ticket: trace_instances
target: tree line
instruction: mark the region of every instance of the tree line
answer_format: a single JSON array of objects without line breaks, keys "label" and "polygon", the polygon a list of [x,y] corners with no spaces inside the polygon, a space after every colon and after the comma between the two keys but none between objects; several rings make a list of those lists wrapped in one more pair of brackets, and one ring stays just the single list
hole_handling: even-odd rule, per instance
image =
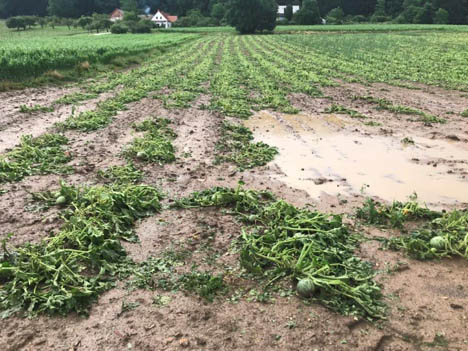
[{"label": "tree line", "polygon": [[[330,23],[373,21],[371,22],[429,23],[468,24],[468,0],[281,0],[277,1],[273,0],[274,5],[289,5],[286,15],[288,22],[304,24],[321,23],[321,18],[328,18]],[[210,25],[229,24],[228,14],[240,0],[20,0],[0,0],[0,17],[5,18],[16,16],[52,16],[64,18],[78,18],[84,16],[90,16],[94,13],[102,13],[107,14],[116,8],[133,9],[142,12],[149,7],[152,13],[158,9],[180,16],[180,25]],[[264,0],[253,0],[243,2],[246,9],[254,7]],[[299,5],[307,10],[294,15],[292,13],[292,5]],[[257,10],[264,7],[257,6]]]}]

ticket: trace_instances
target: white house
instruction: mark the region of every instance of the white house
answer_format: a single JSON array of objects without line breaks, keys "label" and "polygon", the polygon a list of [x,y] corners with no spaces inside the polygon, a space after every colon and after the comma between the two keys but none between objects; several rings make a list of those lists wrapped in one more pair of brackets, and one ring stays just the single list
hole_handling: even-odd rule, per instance
[{"label": "white house", "polygon": [[159,9],[153,17],[152,17],[151,21],[155,23],[157,27],[171,28],[173,23],[177,22],[178,17],[176,16],[172,16],[160,10]]},{"label": "white house", "polygon": [[[280,20],[284,20],[285,18],[285,13],[287,6],[288,5],[279,5],[278,8],[278,17]],[[301,9],[299,5],[293,5],[292,8],[293,15],[294,14]]]}]

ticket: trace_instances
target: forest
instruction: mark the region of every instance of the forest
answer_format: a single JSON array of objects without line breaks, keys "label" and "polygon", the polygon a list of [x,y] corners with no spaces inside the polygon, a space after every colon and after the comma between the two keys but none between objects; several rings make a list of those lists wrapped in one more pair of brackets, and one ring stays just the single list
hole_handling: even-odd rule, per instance
[{"label": "forest", "polygon": [[[143,12],[147,10],[154,12],[159,9],[181,17],[194,17],[199,19],[203,17],[206,23],[220,24],[222,18],[227,11],[232,0],[25,0],[21,1],[13,0],[0,0],[0,18],[25,15],[44,16],[50,15],[59,17],[76,18],[83,16],[88,16],[94,13],[109,13],[114,9],[119,7],[131,9],[136,8]],[[339,14],[355,22],[367,21],[378,22],[395,21],[399,23],[433,23],[464,24],[468,23],[468,0],[316,0],[289,0],[278,1],[278,5],[290,5],[297,4],[302,5],[306,2],[317,3],[319,11],[321,17],[326,18],[332,10],[339,9]],[[219,19],[212,22],[205,20],[210,18]],[[196,24],[197,20],[187,22]]]}]

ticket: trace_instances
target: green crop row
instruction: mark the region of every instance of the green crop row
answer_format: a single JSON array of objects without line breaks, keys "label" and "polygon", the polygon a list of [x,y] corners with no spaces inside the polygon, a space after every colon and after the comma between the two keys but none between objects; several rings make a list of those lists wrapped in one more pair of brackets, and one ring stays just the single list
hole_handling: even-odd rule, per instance
[{"label": "green crop row", "polygon": [[114,36],[106,36],[106,38],[92,34],[81,34],[72,36],[17,38],[8,38],[2,41],[0,49],[0,79],[9,79],[26,78],[36,76],[46,71],[61,68],[71,68],[83,62],[96,63],[108,63],[116,57],[133,55],[154,49],[165,49],[177,45],[196,36],[188,34],[169,35],[165,34]]}]

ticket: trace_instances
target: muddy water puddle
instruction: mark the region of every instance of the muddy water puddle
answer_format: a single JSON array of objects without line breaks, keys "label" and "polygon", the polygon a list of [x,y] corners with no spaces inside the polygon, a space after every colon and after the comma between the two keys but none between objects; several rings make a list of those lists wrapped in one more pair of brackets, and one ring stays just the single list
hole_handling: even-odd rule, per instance
[{"label": "muddy water puddle", "polygon": [[275,161],[283,173],[273,177],[293,187],[304,190],[317,199],[323,194],[349,196],[362,193],[389,201],[396,200],[404,201],[415,192],[420,200],[429,203],[468,203],[468,179],[463,178],[463,173],[468,174],[468,149],[465,145],[452,143],[445,141],[413,137],[414,144],[405,144],[397,136],[370,136],[346,131],[346,124],[339,116],[331,115],[321,116],[272,114],[263,110],[244,123],[253,131],[256,140],[262,141],[278,148],[280,152]]}]

